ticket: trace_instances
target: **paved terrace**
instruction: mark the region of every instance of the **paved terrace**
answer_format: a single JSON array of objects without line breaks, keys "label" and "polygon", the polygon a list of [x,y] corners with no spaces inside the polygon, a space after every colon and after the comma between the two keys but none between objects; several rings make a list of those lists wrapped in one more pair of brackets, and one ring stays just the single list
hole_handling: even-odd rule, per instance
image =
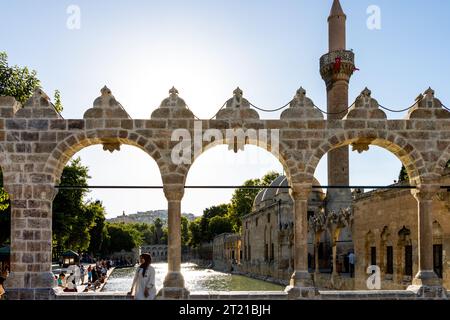
[{"label": "paved terrace", "polygon": [[[319,296],[314,300],[417,300],[422,300],[428,298],[418,297],[413,291],[401,290],[379,290],[375,291],[319,291]],[[231,292],[217,291],[198,291],[190,294],[189,300],[288,300],[288,293],[281,291],[235,291]],[[90,292],[86,293],[60,293],[55,295],[54,299],[59,300],[130,300],[134,299],[125,292]],[[448,291],[446,296],[450,296],[450,291]]]}]

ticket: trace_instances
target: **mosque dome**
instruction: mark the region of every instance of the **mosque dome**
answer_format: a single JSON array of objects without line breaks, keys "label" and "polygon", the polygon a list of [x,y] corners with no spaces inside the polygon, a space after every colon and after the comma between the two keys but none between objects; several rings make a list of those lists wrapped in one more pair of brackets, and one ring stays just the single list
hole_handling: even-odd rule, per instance
[{"label": "mosque dome", "polygon": [[[255,198],[253,205],[253,210],[259,208],[262,204],[268,200],[272,200],[277,196],[283,193],[289,193],[289,189],[286,188],[289,184],[286,176],[282,175],[274,179],[270,185],[271,188],[267,188],[263,189],[259,192]],[[311,193],[319,193],[323,194],[323,188],[314,188]],[[313,180],[313,186],[320,187],[319,181],[315,177]]]}]

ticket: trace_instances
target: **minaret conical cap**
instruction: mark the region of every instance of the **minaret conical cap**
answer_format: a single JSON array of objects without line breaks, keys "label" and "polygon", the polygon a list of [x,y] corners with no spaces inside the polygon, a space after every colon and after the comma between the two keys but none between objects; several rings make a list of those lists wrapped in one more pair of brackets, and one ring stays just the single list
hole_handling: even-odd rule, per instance
[{"label": "minaret conical cap", "polygon": [[343,10],[339,0],[334,0],[333,3],[330,13],[330,16],[345,15],[344,11]]}]

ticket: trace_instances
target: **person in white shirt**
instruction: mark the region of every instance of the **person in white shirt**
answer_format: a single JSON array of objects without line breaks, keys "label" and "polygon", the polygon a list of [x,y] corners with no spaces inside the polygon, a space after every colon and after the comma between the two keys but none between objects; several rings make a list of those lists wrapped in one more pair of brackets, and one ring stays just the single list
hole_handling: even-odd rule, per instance
[{"label": "person in white shirt", "polygon": [[350,252],[348,256],[350,272],[350,276],[353,277],[354,273],[355,256],[353,252]]},{"label": "person in white shirt", "polygon": [[148,252],[140,255],[140,262],[141,264],[136,271],[135,275],[130,292],[128,294],[132,295],[134,292],[134,300],[150,300],[155,299],[156,295],[155,278],[155,269],[151,265],[151,256]]}]

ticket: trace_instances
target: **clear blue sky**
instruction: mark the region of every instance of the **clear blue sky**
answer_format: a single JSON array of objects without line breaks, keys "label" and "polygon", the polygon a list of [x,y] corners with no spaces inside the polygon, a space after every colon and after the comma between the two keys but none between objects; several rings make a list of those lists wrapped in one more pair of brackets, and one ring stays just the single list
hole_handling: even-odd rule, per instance
[{"label": "clear blue sky", "polygon": [[[62,92],[65,119],[80,118],[98,95],[101,87],[106,84],[133,118],[149,118],[151,113],[168,94],[168,89],[174,84],[194,112],[200,118],[211,118],[238,84],[244,91],[244,95],[255,104],[267,108],[281,106],[290,100],[299,86],[303,86],[316,104],[325,107],[326,97],[324,84],[318,72],[318,58],[327,51],[327,20],[332,0],[320,0],[174,1],[24,1],[0,0],[2,16],[0,23],[0,50],[8,52],[10,64],[26,65],[37,70],[45,91],[51,96],[55,88]],[[370,88],[374,97],[384,106],[400,109],[411,105],[418,94],[431,85],[444,104],[450,105],[450,41],[450,2],[439,0],[341,0],[347,16],[347,46],[356,52],[356,64],[361,69],[351,80],[350,97],[351,102],[366,85]],[[270,169],[281,170],[280,164],[264,151],[253,148],[237,155],[220,146],[204,154],[192,168],[188,178],[188,184],[240,184],[246,179],[260,176]],[[91,184],[161,184],[156,165],[141,150],[123,145],[122,151],[111,155],[96,145],[77,153],[91,169]],[[387,184],[397,179],[400,163],[394,156],[378,148],[361,155],[351,153],[351,184]],[[166,204],[161,191],[124,192],[94,191],[90,197],[102,199],[111,218],[125,210],[129,214],[141,210],[165,208]],[[182,206],[183,211],[200,214],[204,207],[228,201],[232,191],[186,191]],[[381,8],[381,30],[369,30],[366,25],[367,7],[375,4]],[[65,25],[70,15],[66,12],[68,5],[78,5],[81,11],[81,29],[69,30]],[[322,161],[315,174],[322,184],[326,184],[326,161]],[[280,114],[260,114],[262,118],[278,118]],[[404,114],[387,113],[389,118],[403,118]]]}]

